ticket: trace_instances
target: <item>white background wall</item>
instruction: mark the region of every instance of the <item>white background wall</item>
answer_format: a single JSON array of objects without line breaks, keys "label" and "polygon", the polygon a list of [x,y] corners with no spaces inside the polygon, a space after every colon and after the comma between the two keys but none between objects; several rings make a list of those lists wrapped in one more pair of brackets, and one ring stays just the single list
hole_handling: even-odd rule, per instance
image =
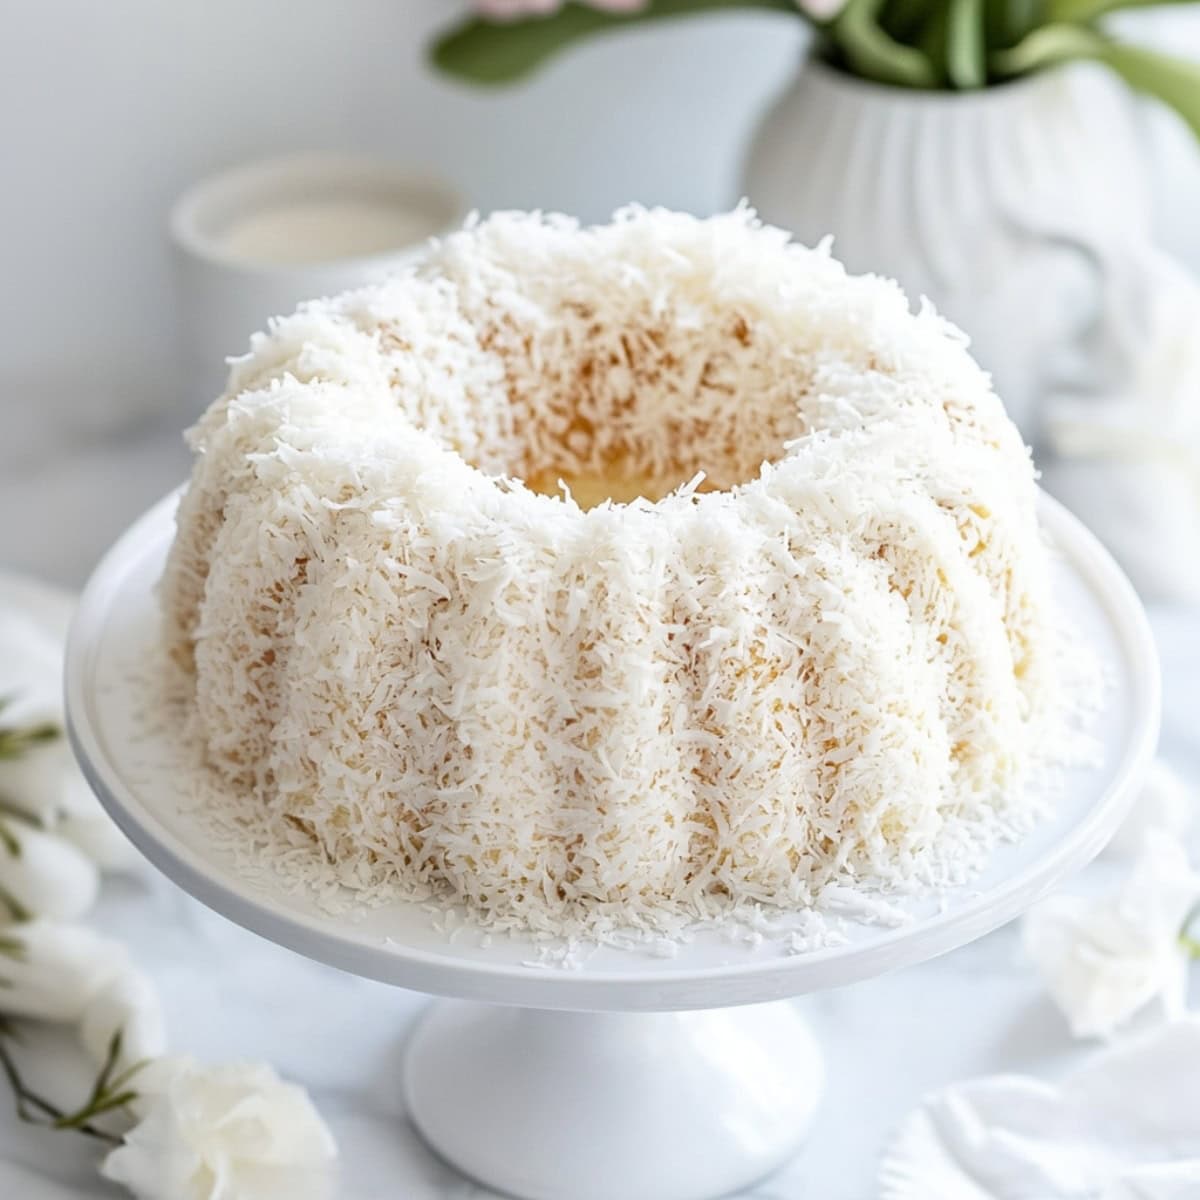
[{"label": "white background wall", "polygon": [[[163,219],[173,197],[194,178],[229,164],[286,150],[339,147],[377,151],[448,176],[480,207],[550,207],[597,219],[631,198],[707,212],[734,200],[740,148],[760,109],[793,69],[803,41],[800,24],[760,14],[705,18],[595,41],[562,59],[522,89],[479,92],[436,78],[422,63],[422,48],[431,31],[464,10],[456,0],[3,0],[0,45],[0,259],[4,310],[0,328],[0,453],[37,445],[36,428],[53,424],[55,439],[172,405],[172,291]],[[1159,195],[1173,219],[1172,240],[1200,257],[1200,156],[1165,116],[1156,125],[1175,162]],[[1200,52],[1200,5],[1165,35]]]},{"label": "white background wall", "polygon": [[378,151],[451,178],[478,207],[550,207],[597,219],[631,198],[706,211],[729,202],[741,138],[770,92],[782,82],[798,55],[801,25],[757,15],[696,21],[585,46],[519,90],[477,91],[434,77],[421,60],[427,36],[464,9],[452,0],[21,0],[3,0],[6,28],[0,47],[0,249],[6,309],[0,328],[0,398],[36,393],[41,407],[71,408],[83,423],[160,404],[170,387],[172,293],[163,217],[173,197],[193,179],[226,165],[286,150],[341,148]]}]

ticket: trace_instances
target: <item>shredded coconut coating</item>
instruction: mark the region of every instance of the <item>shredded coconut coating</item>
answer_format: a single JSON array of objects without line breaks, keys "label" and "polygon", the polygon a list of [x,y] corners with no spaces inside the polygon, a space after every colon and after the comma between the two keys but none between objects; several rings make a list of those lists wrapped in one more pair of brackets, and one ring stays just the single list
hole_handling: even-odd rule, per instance
[{"label": "shredded coconut coating", "polygon": [[[309,304],[255,337],[224,393],[190,434],[197,458],[162,587],[168,646],[195,690],[190,718],[209,765],[270,854],[292,861],[301,847],[338,883],[365,893],[450,897],[496,925],[553,933],[604,922],[654,930],[744,904],[804,908],[831,884],[899,885],[933,875],[940,851],[981,852],[1002,822],[1020,821],[1041,731],[1060,696],[1050,644],[1046,550],[1038,534],[1031,458],[959,334],[928,309],[915,314],[890,280],[850,277],[825,250],[799,247],[743,209],[707,220],[634,208],[588,230],[563,217],[502,213],[437,243],[423,265],[380,286]],[[634,482],[646,499],[589,508],[523,485],[563,478]]]}]

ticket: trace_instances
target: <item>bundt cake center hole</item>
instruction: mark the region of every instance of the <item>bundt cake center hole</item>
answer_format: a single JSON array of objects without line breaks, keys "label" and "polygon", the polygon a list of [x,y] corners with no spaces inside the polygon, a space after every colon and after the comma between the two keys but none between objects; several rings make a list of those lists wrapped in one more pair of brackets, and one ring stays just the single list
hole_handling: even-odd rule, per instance
[{"label": "bundt cake center hole", "polygon": [[[642,498],[656,503],[695,476],[672,481],[643,476],[611,474],[595,474],[546,471],[533,476],[525,482],[529,489],[540,494],[562,498],[565,488],[581,509],[588,510],[608,502],[616,504],[627,504]],[[706,477],[695,490],[702,492],[721,490],[719,486]]]},{"label": "bundt cake center hole", "polygon": [[696,326],[670,312],[654,320],[641,312],[633,325],[617,331],[592,324],[585,348],[558,346],[538,352],[536,362],[560,364],[552,371],[528,372],[524,353],[507,358],[510,398],[526,457],[514,470],[533,492],[562,499],[565,490],[583,510],[606,503],[625,504],[642,498],[655,503],[702,475],[697,492],[727,491],[756,478],[763,464],[782,458],[787,443],[805,431],[801,405],[810,383],[808,374],[764,336],[757,337],[743,315],[717,312],[708,326]]}]

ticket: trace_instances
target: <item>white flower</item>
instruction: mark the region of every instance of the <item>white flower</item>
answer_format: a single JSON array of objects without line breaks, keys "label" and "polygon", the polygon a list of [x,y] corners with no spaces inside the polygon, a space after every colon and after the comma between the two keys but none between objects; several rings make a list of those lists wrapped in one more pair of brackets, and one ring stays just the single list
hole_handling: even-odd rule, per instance
[{"label": "white flower", "polygon": [[130,873],[146,868],[146,861],[104,809],[73,761],[59,792],[59,815],[52,828],[76,845],[104,871]]},{"label": "white flower", "polygon": [[113,977],[128,969],[128,956],[122,945],[80,926],[40,920],[0,930],[0,1015],[70,1023],[79,1022],[91,998]]},{"label": "white flower", "polygon": [[0,608],[0,661],[3,665],[3,674],[0,680],[0,695],[5,698],[4,723],[23,727],[47,723],[62,724],[62,703],[61,699],[63,662],[62,648],[58,640],[19,608]]},{"label": "white flower", "polygon": [[[0,798],[47,829],[61,831],[104,869],[124,871],[143,861],[107,816],[79,771],[64,736],[31,744],[15,757],[0,759]],[[62,649],[59,641],[21,612],[0,609],[0,701],[0,728],[26,729],[40,726],[63,727],[62,686]]]},{"label": "white flower", "polygon": [[304,1200],[328,1194],[330,1170],[337,1151],[332,1136],[302,1088],[284,1082],[266,1065],[203,1067],[186,1060],[163,1060],[137,1081],[144,1117],[102,1164],[103,1176],[126,1187],[140,1200]]},{"label": "white flower", "polygon": [[[69,776],[77,770],[68,747],[62,737],[52,741],[33,746],[11,759],[0,760],[0,792],[6,803],[44,825],[50,825],[66,805]],[[8,710],[0,714],[0,724],[8,726]]]},{"label": "white flower", "polygon": [[[0,795],[8,805],[44,827],[67,838],[105,871],[131,871],[143,865],[145,861],[128,841],[102,807],[79,770],[64,739],[33,746],[14,759],[0,761]],[[7,709],[0,719],[7,720]]]},{"label": "white flower", "polygon": [[[100,988],[90,999],[83,1014],[79,1029],[82,1046],[98,1068],[107,1062],[114,1036],[119,1032],[121,1036],[120,1051],[115,1062],[117,1072],[161,1057],[165,1053],[167,1044],[165,1021],[158,993],[149,977],[139,970],[129,969],[118,975]],[[139,1074],[137,1086],[141,1090],[141,1078]]]},{"label": "white flower", "polygon": [[146,866],[146,861],[107,814],[102,812],[93,817],[69,815],[63,818],[55,827],[55,832],[75,846],[103,871],[113,873],[133,873]]},{"label": "white flower", "polygon": [[21,821],[0,818],[0,918],[25,919],[30,916],[45,916],[69,921],[83,915],[95,904],[99,888],[99,875],[95,864],[70,842],[37,829]]},{"label": "white flower", "polygon": [[1163,760],[1157,759],[1151,766],[1142,789],[1125,821],[1109,843],[1105,853],[1115,857],[1133,856],[1139,851],[1148,831],[1158,829],[1177,837],[1187,832],[1195,816],[1196,798],[1186,782]]},{"label": "white flower", "polygon": [[1064,895],[1050,897],[1028,912],[1024,924],[1024,944],[1076,1037],[1106,1037],[1151,1000],[1160,999],[1168,1017],[1182,1013],[1186,991],[1187,958],[1179,937],[1184,921],[1200,896],[1200,878],[1190,869],[1184,849],[1177,841],[1157,831],[1150,831],[1128,879],[1116,893],[1096,900]]},{"label": "white flower", "polygon": [[[44,726],[62,726],[63,714],[61,696],[62,652],[59,643],[20,611],[0,610],[0,697],[5,702],[0,713],[0,728],[23,729]],[[73,763],[64,738],[37,743],[13,758],[0,759],[0,796],[40,821],[53,812],[59,802],[63,773]]]}]

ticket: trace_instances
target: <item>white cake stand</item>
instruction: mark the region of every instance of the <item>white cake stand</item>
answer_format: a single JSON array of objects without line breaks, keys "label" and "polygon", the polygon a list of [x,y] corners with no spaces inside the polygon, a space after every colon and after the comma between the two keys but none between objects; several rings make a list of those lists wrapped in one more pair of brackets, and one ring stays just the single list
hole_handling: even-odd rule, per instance
[{"label": "white cake stand", "polygon": [[779,1166],[802,1142],[822,1090],[821,1056],[798,1012],[784,998],[872,977],[952,950],[1007,922],[1100,850],[1123,817],[1155,747],[1159,721],[1159,677],[1152,637],[1133,590],[1095,539],[1059,505],[1043,499],[1043,527],[1062,553],[1056,583],[1073,623],[1107,662],[1113,680],[1095,729],[1104,750],[1097,765],[1068,772],[1052,818],[1018,844],[1001,848],[982,877],[943,898],[900,901],[909,920],[896,928],[851,924],[845,945],[788,955],[770,937],[755,945],[719,929],[700,933],[673,953],[605,947],[566,967],[520,939],[484,938],[468,926],[452,933],[423,906],[402,903],[351,918],[331,916],[309,898],[240,872],[188,811],[176,779],[150,766],[141,717],[147,698],[131,679],[131,665],[150,651],[157,636],[156,584],[173,531],[173,495],[139,520],[105,557],[83,594],[68,646],[66,680],[69,733],[83,769],[112,816],[152,862],[197,898],[232,920],[304,955],[360,975],[454,999],[433,1005],[411,1041],[404,1084],[412,1118],[432,1146],[467,1174],[495,1188],[534,1200],[703,1200],[746,1186]]}]

